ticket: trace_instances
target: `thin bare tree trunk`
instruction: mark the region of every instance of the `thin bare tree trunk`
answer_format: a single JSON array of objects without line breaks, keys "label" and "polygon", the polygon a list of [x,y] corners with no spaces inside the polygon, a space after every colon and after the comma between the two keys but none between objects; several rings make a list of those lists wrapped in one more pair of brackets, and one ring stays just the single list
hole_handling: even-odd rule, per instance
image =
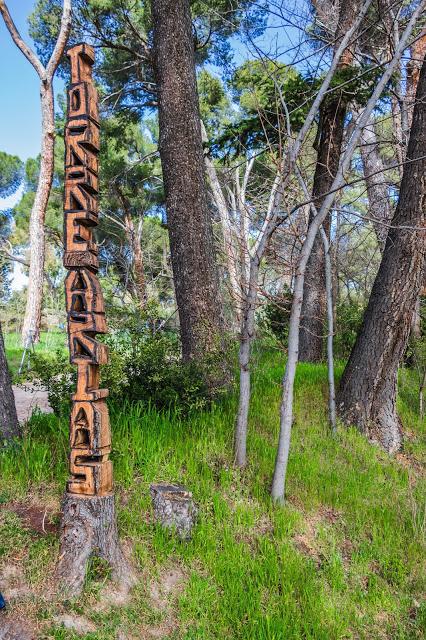
[{"label": "thin bare tree trunk", "polygon": [[[284,190],[290,177],[292,170],[296,168],[296,162],[305,139],[329,87],[341,57],[369,8],[372,0],[366,0],[353,24],[346,32],[340,44],[337,48],[329,70],[316,96],[303,125],[294,142],[288,150],[286,161],[281,163],[272,187],[268,209],[259,234],[253,246],[251,261],[257,260],[258,268],[270,239],[276,228],[281,209]],[[253,322],[257,295],[257,280],[258,274],[253,269],[251,281],[256,285],[251,292],[251,299],[250,312],[243,316],[243,323],[241,333],[240,360],[240,376],[243,388],[240,392],[239,405],[234,443],[239,452],[236,456],[241,464],[245,464],[246,458],[246,448],[247,426],[250,397],[250,378],[249,363],[251,338],[254,333],[250,333],[251,313],[253,313]],[[245,293],[247,302],[250,292],[246,288]],[[246,260],[246,254],[241,257],[242,262]],[[284,109],[287,109],[284,100],[282,100]],[[287,173],[282,173],[285,165]]]},{"label": "thin bare tree trunk", "polygon": [[14,397],[10,375],[7,362],[1,325],[0,322],[0,438],[10,439],[21,435],[21,429],[18,421]]},{"label": "thin bare tree trunk", "polygon": [[422,421],[424,417],[424,391],[426,384],[426,371],[425,369],[421,378],[419,386],[419,416]]},{"label": "thin bare tree trunk", "polygon": [[321,226],[320,231],[321,238],[324,246],[325,264],[326,297],[327,319],[327,363],[329,394],[329,420],[332,431],[336,432],[336,410],[335,391],[334,368],[333,340],[334,336],[334,318],[333,295],[332,266],[330,252],[330,244],[327,235]]},{"label": "thin bare tree trunk", "polygon": [[426,0],[423,0],[413,13],[402,35],[398,46],[392,59],[386,67],[384,72],[355,127],[342,158],[339,169],[330,191],[317,214],[310,225],[302,248],[295,282],[293,300],[290,318],[288,346],[288,355],[283,382],[283,389],[280,413],[280,431],[274,473],[272,482],[271,493],[273,499],[281,504],[284,500],[286,476],[293,418],[294,381],[298,359],[299,335],[300,322],[306,266],[318,231],[333,204],[335,196],[334,192],[344,184],[344,175],[348,168],[362,130],[366,125],[375,105],[391,76],[407,44],[409,38],[418,19],[426,4]]},{"label": "thin bare tree trunk", "polygon": [[53,77],[65,49],[71,26],[71,0],[64,0],[59,33],[53,52],[45,67],[36,55],[24,41],[14,23],[4,0],[0,0],[0,12],[15,44],[35,69],[41,81],[40,90],[42,121],[42,138],[39,179],[35,198],[30,217],[29,235],[30,253],[30,266],[26,308],[22,331],[22,339],[25,347],[39,340],[43,292],[43,280],[45,253],[45,238],[44,227],[45,215],[53,178],[54,158],[54,138],[55,134],[54,119]]},{"label": "thin bare tree trunk", "polygon": [[36,194],[30,216],[29,230],[30,250],[30,263],[26,306],[22,330],[22,337],[24,346],[28,347],[39,340],[42,308],[45,254],[45,215],[53,179],[54,161],[54,139],[55,135],[53,93],[53,88],[51,83],[46,84],[41,82],[40,89],[42,117],[42,143],[40,159],[40,170]]},{"label": "thin bare tree trunk", "polygon": [[[312,196],[317,210],[319,210],[337,174],[342,147],[348,99],[344,92],[338,91],[325,97],[321,106],[317,137],[317,159],[312,192]],[[318,236],[315,240],[313,248],[307,264],[306,281],[302,306],[302,319],[299,344],[299,356],[301,361],[316,362],[321,361],[323,357],[323,346],[324,322],[326,313],[325,278],[325,258],[322,239]],[[339,15],[336,33],[336,41],[340,42],[355,22],[360,8],[360,1],[342,0],[339,6]],[[337,70],[350,66],[353,61],[354,45],[346,48],[341,57]],[[330,221],[326,219],[323,226],[325,233],[329,236]]]},{"label": "thin bare tree trunk", "polygon": [[385,169],[383,161],[380,155],[379,147],[374,126],[374,120],[371,118],[361,135],[361,142],[360,149],[363,166],[364,177],[367,188],[368,199],[369,203],[369,216],[373,221],[373,225],[381,252],[383,252],[392,215],[387,184],[385,174]]},{"label": "thin bare tree trunk", "polygon": [[146,282],[142,247],[142,239],[141,235],[142,225],[142,221],[141,219],[138,230],[135,230],[132,236],[133,240],[134,272],[135,282],[141,307],[142,309],[146,306],[147,298]]},{"label": "thin bare tree trunk", "polygon": [[251,384],[250,375],[250,360],[251,344],[254,337],[255,325],[255,315],[257,296],[258,273],[260,261],[256,254],[251,260],[248,289],[243,311],[241,326],[239,357],[240,378],[239,399],[239,404],[234,438],[235,460],[236,466],[241,467],[245,466],[247,461],[247,455],[246,451],[249,405],[250,403],[250,388]]},{"label": "thin bare tree trunk", "polygon": [[[325,259],[323,243],[318,234],[308,262],[302,310],[302,318],[300,336],[300,360],[310,362],[318,362],[323,359],[324,323],[326,309],[325,282]],[[331,102],[322,107],[319,126],[320,130],[317,143],[318,153],[312,195],[317,211],[330,189],[338,170],[343,139],[347,102],[339,97],[333,99],[327,98]],[[327,217],[324,226],[324,231],[329,237],[330,221]]]},{"label": "thin bare tree trunk", "polygon": [[[212,197],[215,205],[219,213],[223,238],[223,245],[226,262],[226,267],[229,277],[231,299],[233,304],[237,322],[240,322],[241,316],[241,310],[242,294],[237,272],[237,259],[234,234],[232,228],[229,209],[218,177],[216,169],[208,153],[205,153],[204,158],[207,176],[211,187]],[[203,142],[208,142],[207,133],[203,121],[201,123]]]}]

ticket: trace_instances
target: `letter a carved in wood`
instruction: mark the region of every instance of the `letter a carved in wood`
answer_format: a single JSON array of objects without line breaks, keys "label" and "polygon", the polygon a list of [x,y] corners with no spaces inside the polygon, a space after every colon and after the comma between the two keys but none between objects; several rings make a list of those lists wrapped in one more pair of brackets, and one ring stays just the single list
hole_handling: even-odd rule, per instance
[{"label": "letter a carved in wood", "polygon": [[77,365],[78,371],[77,389],[72,398],[73,404],[70,420],[70,469],[71,477],[67,485],[67,493],[91,496],[103,496],[112,493],[112,465],[108,458],[111,450],[111,437],[108,410],[105,399],[108,394],[107,389],[99,389],[99,366],[106,363],[108,358],[107,347],[96,339],[96,335],[107,333],[104,302],[99,281],[96,274],[98,269],[98,253],[92,230],[98,224],[98,188],[99,120],[98,113],[97,92],[92,80],[92,68],[94,61],[94,49],[85,43],[72,47],[67,54],[71,63],[71,83],[68,93],[68,112],[65,133],[64,255],[64,265],[69,271],[65,281],[66,303],[70,356],[71,363]]}]

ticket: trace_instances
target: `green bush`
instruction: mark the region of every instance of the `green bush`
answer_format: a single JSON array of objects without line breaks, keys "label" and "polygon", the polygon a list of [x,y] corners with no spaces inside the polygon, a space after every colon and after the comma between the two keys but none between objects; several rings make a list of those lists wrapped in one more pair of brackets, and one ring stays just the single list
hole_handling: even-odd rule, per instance
[{"label": "green bush", "polygon": [[[102,339],[109,346],[109,363],[101,368],[101,387],[108,388],[111,400],[120,403],[124,401],[143,402],[161,410],[172,408],[186,415],[190,410],[203,408],[215,398],[223,388],[222,384],[211,385],[211,379],[220,384],[224,377],[222,370],[223,352],[207,356],[203,362],[182,363],[179,339],[175,332],[155,329],[157,323],[150,308],[150,315],[137,313],[124,318],[114,317],[110,323],[110,332]],[[35,354],[32,361],[31,379],[38,386],[47,390],[50,405],[57,415],[65,415],[69,412],[71,395],[74,391],[76,382],[76,367],[70,364],[67,352],[58,350],[50,355]]]},{"label": "green bush", "polygon": [[68,352],[62,349],[56,349],[52,354],[36,352],[32,353],[31,362],[30,380],[35,386],[47,390],[49,403],[56,415],[60,416],[69,413],[71,402],[71,394],[74,392],[77,378],[77,369],[69,363],[69,359]]}]

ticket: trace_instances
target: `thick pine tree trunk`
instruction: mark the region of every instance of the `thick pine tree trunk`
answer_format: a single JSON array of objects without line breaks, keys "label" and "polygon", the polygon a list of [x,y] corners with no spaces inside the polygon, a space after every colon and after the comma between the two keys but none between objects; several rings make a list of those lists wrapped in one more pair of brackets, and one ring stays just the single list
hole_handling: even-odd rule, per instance
[{"label": "thick pine tree trunk", "polygon": [[[323,243],[318,233],[308,262],[306,271],[299,344],[299,361],[317,362],[323,359],[324,335],[325,331],[324,324],[326,309],[325,259]],[[320,209],[325,197],[330,189],[338,169],[342,145],[347,104],[341,96],[326,99],[327,101],[321,108],[317,147],[318,153],[312,195],[317,210]],[[330,218],[328,217],[323,226],[325,233],[329,236]],[[309,222],[313,221],[311,212]]]},{"label": "thick pine tree trunk", "polygon": [[164,182],[172,264],[176,297],[179,314],[183,356],[185,360],[203,356],[217,347],[222,325],[222,311],[214,253],[212,223],[208,208],[200,119],[195,70],[194,45],[189,0],[151,0],[154,40],[153,55],[158,95],[160,142],[160,152]]},{"label": "thick pine tree trunk", "polygon": [[33,342],[38,342],[40,333],[43,291],[45,252],[45,231],[44,227],[46,211],[53,178],[54,162],[54,138],[55,132],[54,121],[53,90],[51,82],[45,84],[42,80],[40,88],[42,120],[42,145],[40,159],[40,172],[36,194],[30,217],[29,235],[30,247],[30,264],[26,307],[22,331],[22,338],[24,346],[28,346]]},{"label": "thick pine tree trunk", "polygon": [[398,367],[406,347],[417,297],[421,287],[425,259],[426,187],[426,159],[424,153],[426,146],[426,63],[423,62],[417,92],[407,156],[398,203],[387,239],[379,271],[375,281],[361,328],[342,378],[337,400],[339,413],[345,423],[355,425],[373,440],[379,442],[389,453],[398,450],[402,443],[401,425],[396,410],[396,400]]},{"label": "thick pine tree trunk", "polygon": [[7,363],[3,338],[0,322],[0,438],[9,439],[22,435],[18,420],[11,380]]}]

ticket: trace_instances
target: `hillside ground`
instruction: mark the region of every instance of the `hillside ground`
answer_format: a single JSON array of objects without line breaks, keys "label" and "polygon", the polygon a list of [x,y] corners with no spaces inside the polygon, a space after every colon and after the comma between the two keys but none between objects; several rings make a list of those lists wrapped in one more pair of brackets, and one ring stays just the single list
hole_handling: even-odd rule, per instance
[{"label": "hillside ground", "polygon": [[[426,637],[426,424],[417,417],[415,381],[409,371],[401,371],[398,405],[405,431],[404,451],[392,459],[353,430],[339,428],[337,436],[330,435],[326,416],[327,398],[326,367],[299,364],[296,387],[296,403],[285,507],[272,505],[269,494],[277,437],[283,354],[276,350],[257,347],[255,355],[249,441],[249,466],[242,472],[233,467],[232,436],[236,405],[233,395],[208,411],[181,418],[172,411],[161,414],[143,405],[110,407],[113,436],[113,454],[120,537],[140,577],[131,595],[114,591],[106,566],[93,560],[82,597],[74,602],[60,602],[55,598],[52,574],[58,554],[58,524],[61,498],[67,476],[68,424],[54,415],[33,414],[23,440],[0,451],[0,588],[9,602],[8,612],[0,614],[8,625],[23,624],[40,638],[62,640],[132,640],[157,637],[179,640],[243,639],[248,640],[331,640],[344,638],[410,640]],[[178,480],[192,491],[201,511],[191,542],[182,543],[173,535],[164,533],[152,520],[149,491],[151,481]],[[9,349],[12,363],[17,361],[13,349]]]}]

